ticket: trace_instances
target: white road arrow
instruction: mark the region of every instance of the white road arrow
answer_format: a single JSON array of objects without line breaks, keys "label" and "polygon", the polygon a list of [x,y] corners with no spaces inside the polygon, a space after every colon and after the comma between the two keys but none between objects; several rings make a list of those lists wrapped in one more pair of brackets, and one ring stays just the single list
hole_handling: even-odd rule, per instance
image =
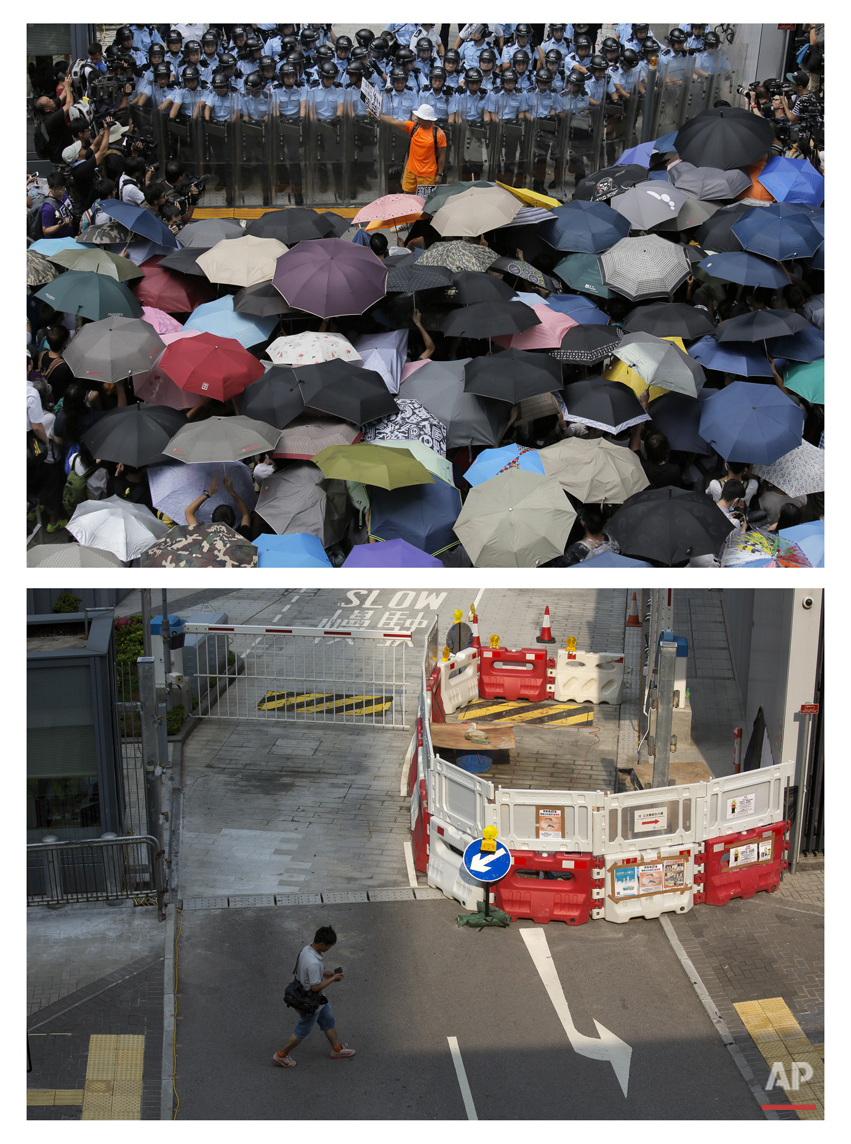
[{"label": "white road arrow", "polygon": [[490,863],[501,856],[503,850],[499,849],[494,853],[490,854],[486,857],[480,852],[474,855],[470,861],[470,868],[473,873],[489,873]]},{"label": "white road arrow", "polygon": [[547,944],[545,933],[539,929],[522,929],[521,934],[567,1035],[572,1048],[579,1054],[592,1059],[610,1061],[626,1098],[632,1048],[595,1020],[599,1039],[579,1033],[575,1028],[553,959]]}]

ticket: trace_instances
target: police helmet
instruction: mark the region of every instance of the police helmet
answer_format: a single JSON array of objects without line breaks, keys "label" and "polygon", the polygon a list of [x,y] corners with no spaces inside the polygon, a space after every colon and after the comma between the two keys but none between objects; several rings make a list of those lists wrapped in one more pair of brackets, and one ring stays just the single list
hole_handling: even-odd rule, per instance
[{"label": "police helmet", "polygon": [[690,23],[691,30],[698,29],[705,29],[707,25],[703,22],[699,23]]},{"label": "police helmet", "polygon": [[584,86],[586,79],[585,73],[573,69],[568,75],[566,81],[568,84],[575,85],[580,85]]},{"label": "police helmet", "polygon": [[300,37],[301,42],[306,48],[316,44],[318,40],[318,33],[312,28],[307,27],[301,30]]},{"label": "police helmet", "polygon": [[254,92],[262,90],[266,84],[263,76],[260,71],[255,70],[249,73],[246,77],[244,82],[244,86],[247,91]]},{"label": "police helmet", "polygon": [[480,66],[484,62],[489,62],[495,65],[497,61],[496,52],[490,48],[486,48],[479,54],[479,62]]},{"label": "police helmet", "polygon": [[528,64],[530,61],[529,53],[523,49],[519,49],[512,54],[511,61],[513,65],[519,66],[523,64]]},{"label": "police helmet", "polygon": [[203,34],[201,42],[203,47],[211,47],[215,48],[218,47],[218,37],[215,32],[208,30]]},{"label": "police helmet", "polygon": [[594,71],[601,70],[605,71],[608,67],[608,62],[603,55],[596,54],[592,56],[589,65],[591,70]]},{"label": "police helmet", "polygon": [[717,47],[720,43],[720,36],[713,31],[708,31],[703,34],[704,47]]},{"label": "police helmet", "polygon": [[359,59],[354,59],[347,65],[346,70],[347,74],[358,76],[365,77],[367,73],[367,68],[363,61]]},{"label": "police helmet", "polygon": [[290,52],[286,56],[286,61],[293,64],[294,66],[303,68],[306,62],[305,57],[301,49],[296,48],[296,49]]},{"label": "police helmet", "polygon": [[360,60],[367,61],[369,58],[369,48],[359,45],[352,49],[351,56],[351,60]]},{"label": "police helmet", "polygon": [[284,78],[291,77],[297,80],[298,78],[298,70],[294,64],[284,61],[280,66],[278,70],[279,79],[283,82]]},{"label": "police helmet", "polygon": [[235,26],[232,33],[232,39],[234,43],[237,43],[240,39],[245,40],[248,34],[246,28],[242,26]]},{"label": "police helmet", "polygon": [[389,77],[392,82],[400,80],[404,83],[407,83],[407,73],[403,67],[395,66],[390,70]]},{"label": "police helmet", "polygon": [[366,47],[369,47],[372,42],[375,38],[375,33],[367,28],[362,28],[355,33],[355,37],[359,45]]},{"label": "police helmet", "polygon": [[646,37],[642,43],[642,52],[645,56],[657,54],[660,50],[658,42],[653,37]]},{"label": "police helmet", "polygon": [[554,78],[552,72],[547,67],[542,67],[537,70],[535,74],[536,82],[547,84],[547,85],[552,84]]},{"label": "police helmet", "polygon": [[632,49],[627,48],[623,50],[621,57],[621,65],[630,68],[636,67],[639,62],[639,54]]},{"label": "police helmet", "polygon": [[202,53],[202,48],[200,42],[196,40],[188,40],[184,47],[184,54],[188,56],[196,52],[200,56]]},{"label": "police helmet", "polygon": [[150,62],[155,55],[160,56],[160,59],[164,59],[165,51],[164,45],[160,43],[152,43],[148,50],[148,58]]},{"label": "police helmet", "polygon": [[247,38],[245,42],[245,48],[250,54],[258,51],[262,53],[264,45],[262,40],[257,35],[252,35]]},{"label": "police helmet", "polygon": [[388,41],[385,37],[381,36],[374,39],[369,46],[373,53],[380,54],[388,51],[390,46]]},{"label": "police helmet", "polygon": [[437,65],[432,67],[429,73],[429,79],[440,78],[445,81],[447,77],[446,69],[441,65]]},{"label": "police helmet", "polygon": [[353,45],[352,40],[347,36],[343,35],[338,37],[334,45],[336,50],[351,50]]},{"label": "police helmet", "polygon": [[325,44],[317,47],[314,54],[317,62],[321,62],[325,60],[333,60],[334,56],[334,51],[331,45]]},{"label": "police helmet", "polygon": [[115,34],[114,42],[119,45],[127,41],[133,41],[134,37],[133,31],[130,27],[125,25],[118,28]]},{"label": "police helmet", "polygon": [[402,63],[414,60],[416,57],[415,53],[411,48],[407,47],[408,48],[403,47],[398,50],[396,54],[396,59]]},{"label": "police helmet", "polygon": [[444,65],[449,62],[454,62],[460,66],[461,60],[461,56],[459,51],[455,49],[448,49],[444,52],[443,59]]},{"label": "police helmet", "polygon": [[684,44],[687,39],[686,33],[682,29],[675,27],[668,34],[667,39],[669,44],[676,44],[674,43]]},{"label": "police helmet", "polygon": [[262,71],[270,68],[274,70],[275,68],[275,59],[271,55],[263,54],[258,61],[260,70]]},{"label": "police helmet", "polygon": [[416,49],[418,55],[427,50],[430,56],[434,50],[432,42],[428,37],[421,37],[417,42]]},{"label": "police helmet", "polygon": [[501,76],[503,83],[509,81],[516,83],[519,78],[519,74],[512,66],[503,71]]},{"label": "police helmet", "polygon": [[588,52],[590,52],[592,48],[592,42],[589,36],[582,34],[576,36],[574,41],[576,50],[579,51],[582,47]]},{"label": "police helmet", "polygon": [[620,51],[621,46],[618,40],[613,37],[606,37],[602,42],[601,47],[603,54],[607,53],[611,51]]},{"label": "police helmet", "polygon": [[281,39],[281,54],[285,56],[294,50],[299,49],[300,45],[299,39],[293,35],[287,35]]},{"label": "police helmet", "polygon": [[322,62],[319,68],[319,73],[321,77],[325,78],[329,77],[335,79],[339,75],[339,70],[336,64],[332,60],[327,60]]},{"label": "police helmet", "polygon": [[168,34],[166,40],[168,45],[174,44],[181,45],[183,37],[179,31],[175,30],[171,30]]},{"label": "police helmet", "polygon": [[225,72],[217,68],[213,73],[211,79],[211,84],[214,89],[223,88],[229,88],[229,78]]},{"label": "police helmet", "polygon": [[168,81],[171,77],[171,68],[167,63],[163,62],[154,66],[153,71],[153,76],[155,81],[164,78]]},{"label": "police helmet", "polygon": [[650,24],[645,22],[646,23],[633,23],[632,26],[633,36],[637,36],[639,32],[643,29],[646,31],[649,31]]},{"label": "police helmet", "polygon": [[479,68],[475,67],[471,67],[466,70],[464,78],[467,85],[474,83],[481,83],[483,79],[483,74]]},{"label": "police helmet", "polygon": [[516,24],[515,31],[515,37],[531,37],[532,31],[531,25],[524,23]]},{"label": "police helmet", "polygon": [[566,24],[562,23],[549,23],[549,29],[550,33],[554,33],[557,30],[566,31]]},{"label": "police helmet", "polygon": [[560,67],[563,59],[562,54],[557,48],[552,48],[547,51],[544,58],[547,63],[555,63]]},{"label": "police helmet", "polygon": [[223,52],[219,58],[219,65],[224,68],[236,67],[237,61],[235,56],[229,52]]},{"label": "police helmet", "polygon": [[189,64],[184,67],[182,73],[182,77],[184,84],[191,80],[200,81],[200,69],[194,64]]}]

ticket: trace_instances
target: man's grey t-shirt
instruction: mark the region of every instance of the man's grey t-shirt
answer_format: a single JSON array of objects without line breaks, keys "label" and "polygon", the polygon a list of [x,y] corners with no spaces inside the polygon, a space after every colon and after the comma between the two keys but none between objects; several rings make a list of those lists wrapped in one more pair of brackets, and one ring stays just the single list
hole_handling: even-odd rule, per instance
[{"label": "man's grey t-shirt", "polygon": [[314,950],[311,946],[307,945],[300,952],[297,964],[296,975],[301,984],[307,989],[323,980],[324,964],[323,956]]}]

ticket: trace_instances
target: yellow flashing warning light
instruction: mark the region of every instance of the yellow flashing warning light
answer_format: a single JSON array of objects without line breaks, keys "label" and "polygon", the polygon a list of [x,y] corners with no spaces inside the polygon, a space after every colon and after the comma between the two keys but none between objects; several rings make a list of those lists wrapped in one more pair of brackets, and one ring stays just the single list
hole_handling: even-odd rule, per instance
[{"label": "yellow flashing warning light", "polygon": [[571,650],[575,649],[577,642],[575,637],[572,636],[567,638],[566,642],[566,646],[567,650]]},{"label": "yellow flashing warning light", "polygon": [[462,621],[463,617],[463,613],[461,609],[456,609],[453,614],[453,622],[458,623]]},{"label": "yellow flashing warning light", "polygon": [[444,646],[443,650],[443,654],[442,658],[443,662],[449,661],[450,657],[450,649],[448,646]]},{"label": "yellow flashing warning light", "polygon": [[497,634],[492,634],[489,641],[491,648],[498,648],[500,645],[500,638]]},{"label": "yellow flashing warning light", "polygon": [[475,604],[471,604],[468,615],[468,622],[473,623],[476,619],[476,615]]},{"label": "yellow flashing warning light", "polygon": [[488,826],[484,828],[482,841],[480,847],[480,851],[485,852],[496,852],[496,840],[498,832],[497,828],[493,826]]}]

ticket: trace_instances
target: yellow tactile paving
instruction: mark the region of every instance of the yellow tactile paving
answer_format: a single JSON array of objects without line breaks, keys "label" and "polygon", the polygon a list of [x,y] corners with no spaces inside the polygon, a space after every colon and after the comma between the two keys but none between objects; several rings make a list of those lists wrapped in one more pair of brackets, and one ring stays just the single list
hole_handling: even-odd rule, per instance
[{"label": "yellow tactile paving", "polygon": [[142,1081],[144,1057],[144,1035],[94,1035],[90,1037],[82,1120],[133,1120],[141,1118]]},{"label": "yellow tactile paving", "polygon": [[68,1089],[53,1090],[49,1089],[27,1089],[27,1106],[78,1106],[83,1104],[84,1098],[84,1090]]},{"label": "yellow tactile paving", "polygon": [[84,1090],[55,1090],[54,1106],[69,1106],[82,1105],[84,1098]]},{"label": "yellow tactile paving", "polygon": [[35,1089],[27,1089],[27,1106],[53,1106],[55,1094],[55,1090]]},{"label": "yellow tactile paving", "polygon": [[[734,1004],[743,1023],[770,1067],[782,1066],[789,1085],[779,1084],[791,1104],[816,1104],[816,1110],[796,1110],[798,1118],[806,1120],[824,1120],[824,1044],[813,1045],[804,1034],[788,1006],[781,997]],[[806,1082],[800,1081],[797,1088],[792,1088],[792,1066],[794,1062],[812,1067],[812,1077]],[[768,1091],[765,1104],[774,1103]]]}]

